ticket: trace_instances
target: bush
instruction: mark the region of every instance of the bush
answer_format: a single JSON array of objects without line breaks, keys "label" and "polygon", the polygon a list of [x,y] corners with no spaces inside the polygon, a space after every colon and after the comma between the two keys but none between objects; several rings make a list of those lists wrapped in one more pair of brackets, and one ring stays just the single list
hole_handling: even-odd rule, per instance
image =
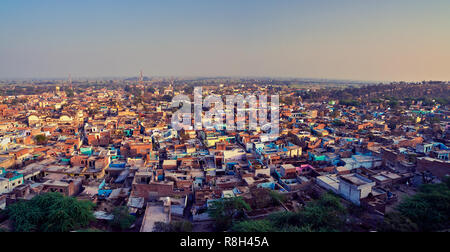
[{"label": "bush", "polygon": [[269,220],[258,220],[254,221],[247,221],[239,222],[234,225],[233,224],[232,231],[235,232],[276,232],[277,230]]},{"label": "bush", "polygon": [[214,201],[208,209],[209,216],[213,218],[216,222],[216,227],[215,225],[216,230],[220,231],[224,231],[229,229],[232,225],[233,221],[242,219],[244,215],[244,211],[248,211],[252,208],[240,197],[235,197],[231,198],[223,198],[219,200]]},{"label": "bush", "polygon": [[398,212],[418,225],[420,231],[437,231],[442,229],[446,229],[450,227],[450,190],[448,185],[448,181],[444,181],[444,183],[437,184],[423,185],[417,194],[403,200],[397,208]]},{"label": "bush", "polygon": [[276,205],[280,205],[280,203],[285,203],[287,200],[286,196],[281,193],[280,193],[276,191],[270,191],[269,194],[272,200],[272,203]]},{"label": "bush", "polygon": [[377,230],[387,232],[412,232],[419,231],[424,232],[444,230],[450,228],[450,180],[448,177],[444,179],[443,183],[422,185],[420,188],[418,193],[410,197],[405,198],[397,207],[395,212],[386,214],[383,222]]},{"label": "bush", "polygon": [[120,207],[116,207],[113,211],[114,218],[110,223],[113,228],[116,228],[121,230],[125,230],[129,228],[135,221],[135,216],[130,215],[127,207],[126,206],[122,206]]},{"label": "bush", "polygon": [[346,213],[346,208],[341,204],[340,199],[336,196],[328,193],[321,196],[319,199],[309,203],[300,212],[279,212],[271,214],[264,220],[250,221],[246,221],[233,224],[232,230],[242,232],[253,232],[257,231],[268,232],[314,232],[337,231],[342,230]]},{"label": "bush", "polygon": [[382,232],[417,232],[419,229],[417,225],[409,219],[401,214],[397,212],[392,212],[394,213],[390,213],[386,214],[383,223],[379,226],[378,230]]},{"label": "bush", "polygon": [[354,106],[356,107],[360,105],[360,102],[356,100],[341,100],[340,99],[339,104],[346,106]]},{"label": "bush", "polygon": [[93,228],[90,228],[86,229],[79,230],[76,232],[87,233],[94,233],[105,232],[102,230]]},{"label": "bush", "polygon": [[15,231],[22,232],[29,232],[33,231],[44,232],[66,232],[78,229],[87,226],[90,221],[94,219],[92,210],[94,205],[90,202],[86,201],[79,201],[74,198],[64,196],[58,193],[47,193],[35,197],[29,201],[21,201],[9,206],[7,210],[9,217],[13,222]]},{"label": "bush", "polygon": [[40,145],[42,145],[46,143],[47,141],[47,137],[44,135],[37,135],[35,138],[36,143]]},{"label": "bush", "polygon": [[191,232],[193,228],[193,226],[191,222],[187,221],[174,221],[176,222],[168,223],[160,222],[156,222],[153,231],[156,232]]}]

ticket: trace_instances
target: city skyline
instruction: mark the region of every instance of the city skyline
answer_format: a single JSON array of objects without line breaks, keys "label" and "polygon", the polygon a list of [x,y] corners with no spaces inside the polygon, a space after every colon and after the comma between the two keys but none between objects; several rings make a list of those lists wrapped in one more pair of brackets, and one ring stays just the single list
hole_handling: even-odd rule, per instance
[{"label": "city skyline", "polygon": [[3,35],[0,44],[0,79],[49,78],[65,78],[70,73],[74,77],[92,78],[103,77],[136,76],[141,68],[147,76],[237,76],[306,78],[375,81],[401,81],[450,80],[449,64],[450,60],[450,18],[447,14],[450,6],[447,1],[379,1],[372,3],[357,1],[247,1],[243,3],[236,1],[197,1],[190,3],[179,1],[128,1],[124,3],[113,1],[86,1],[68,2],[46,1],[4,1],[0,10],[0,30]]}]

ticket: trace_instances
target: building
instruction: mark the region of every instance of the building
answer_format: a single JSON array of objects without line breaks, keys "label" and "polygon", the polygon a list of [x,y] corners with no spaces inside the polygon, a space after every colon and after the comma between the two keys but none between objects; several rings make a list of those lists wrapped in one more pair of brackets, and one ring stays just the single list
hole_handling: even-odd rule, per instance
[{"label": "building", "polygon": [[376,185],[376,182],[358,174],[353,173],[345,175],[340,175],[331,174],[320,176],[316,178],[316,183],[323,188],[341,196],[347,200],[357,205],[361,205],[361,200],[370,196],[374,196],[379,194],[381,192],[374,191],[373,187]]},{"label": "building", "polygon": [[82,190],[82,179],[64,178],[63,179],[57,180],[49,180],[43,183],[43,192],[58,192],[65,195],[66,196],[75,196],[79,194]]},{"label": "building", "polygon": [[166,198],[162,204],[160,203],[162,202],[154,203],[148,203],[146,209],[144,217],[142,223],[141,227],[140,232],[153,232],[155,227],[155,224],[158,222],[166,223],[170,223],[171,219],[171,205],[170,198]]},{"label": "building", "polygon": [[0,194],[8,193],[10,192],[15,188],[23,184],[24,183],[24,179],[23,174],[13,171],[7,171],[3,168],[0,168]]},{"label": "building", "polygon": [[420,157],[418,158],[417,159],[417,166],[416,170],[419,172],[430,172],[435,176],[441,179],[445,177],[450,175],[450,161],[447,161],[429,157]]},{"label": "building", "polygon": [[365,198],[369,196],[372,192],[373,187],[377,184],[375,182],[357,174],[349,174],[338,177],[339,183],[339,194],[356,205],[360,205],[360,201]]}]

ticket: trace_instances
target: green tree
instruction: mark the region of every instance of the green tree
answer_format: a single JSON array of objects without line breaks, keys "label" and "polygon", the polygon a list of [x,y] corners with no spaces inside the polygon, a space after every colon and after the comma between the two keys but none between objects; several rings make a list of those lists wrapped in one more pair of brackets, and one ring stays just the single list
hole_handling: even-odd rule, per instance
[{"label": "green tree", "polygon": [[390,100],[388,104],[390,107],[394,109],[397,108],[399,103],[398,100]]},{"label": "green tree", "polygon": [[444,183],[422,185],[418,193],[410,197],[405,198],[399,205],[397,208],[398,212],[418,225],[420,231],[437,231],[450,228],[450,197],[449,180],[448,176],[444,181]]},{"label": "green tree", "polygon": [[384,220],[380,225],[378,228],[379,231],[384,232],[417,232],[419,229],[417,225],[409,219],[398,212],[393,212],[391,213],[387,213],[384,218]]},{"label": "green tree", "polygon": [[276,205],[279,205],[286,202],[287,201],[287,197],[279,192],[277,191],[271,190],[269,193],[270,196],[272,200],[272,203]]},{"label": "green tree", "polygon": [[356,107],[360,105],[360,102],[356,100],[341,100],[340,99],[339,104],[346,106],[354,106]]},{"label": "green tree", "polygon": [[327,193],[316,200],[309,203],[301,210],[297,212],[279,212],[271,214],[264,220],[251,221],[235,222],[230,230],[242,232],[253,232],[257,231],[268,232],[320,232],[339,231],[343,230],[344,224],[344,220],[346,216],[346,208],[341,204],[340,200],[337,196]]},{"label": "green tree", "polygon": [[344,217],[346,213],[346,208],[343,206],[338,197],[329,193],[325,193],[320,199],[309,204],[300,212],[302,221],[304,223],[308,223],[314,230],[321,231],[337,231],[341,229],[344,223]]},{"label": "green tree", "polygon": [[192,232],[193,226],[191,222],[187,221],[173,221],[175,222],[168,223],[160,222],[156,222],[154,228],[153,232]]},{"label": "green tree", "polygon": [[37,135],[36,137],[35,135],[35,140],[37,144],[42,145],[46,143],[47,141],[47,137],[44,135]]},{"label": "green tree", "polygon": [[234,197],[230,198],[224,198],[214,201],[208,208],[208,212],[209,216],[215,220],[216,224],[215,228],[219,231],[224,231],[229,229],[232,225],[234,220],[239,220],[243,218],[245,211],[250,211],[251,207],[240,197]]},{"label": "green tree", "polygon": [[111,222],[111,226],[118,229],[123,230],[128,229],[135,221],[135,216],[130,215],[130,214],[127,207],[126,206],[122,206],[120,207],[116,207],[113,211],[114,218]]},{"label": "green tree", "polygon": [[87,228],[89,229],[84,229],[78,230],[75,232],[86,233],[95,233],[106,232],[104,231],[99,229],[91,228]]},{"label": "green tree", "polygon": [[46,193],[35,197],[29,201],[21,201],[11,205],[7,209],[8,215],[14,224],[15,231],[22,232],[30,232],[34,231],[43,232],[66,232],[78,229],[86,226],[94,219],[92,210],[94,205],[88,201],[79,201],[76,199],[71,197],[67,197],[59,193]]},{"label": "green tree", "polygon": [[232,231],[235,232],[274,232],[278,231],[276,227],[268,220],[257,220],[253,221],[245,221],[239,222],[232,226]]}]

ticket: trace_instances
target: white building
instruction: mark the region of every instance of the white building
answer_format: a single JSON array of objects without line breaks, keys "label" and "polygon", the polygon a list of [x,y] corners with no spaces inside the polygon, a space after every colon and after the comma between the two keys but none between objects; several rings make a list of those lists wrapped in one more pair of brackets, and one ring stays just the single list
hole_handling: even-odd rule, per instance
[{"label": "white building", "polygon": [[5,172],[5,170],[1,168],[0,169],[0,195],[2,194],[11,192],[13,189],[23,184],[24,183],[24,179],[22,174],[15,172]]},{"label": "white building", "polygon": [[339,194],[346,199],[357,205],[360,205],[360,200],[369,196],[370,193],[372,193],[372,189],[376,184],[375,182],[357,174],[349,174],[338,177],[339,181]]},{"label": "white building", "polygon": [[361,200],[367,197],[371,194],[377,194],[373,191],[373,187],[377,184],[375,182],[360,175],[356,174],[350,174],[346,175],[338,176],[334,174],[327,175],[316,177],[316,183],[323,188],[341,196],[347,200],[359,206]]},{"label": "white building", "polygon": [[373,169],[382,165],[382,159],[377,157],[361,155],[354,155],[350,158],[342,158],[341,160],[346,163],[344,167],[349,170],[351,170],[359,168]]}]

